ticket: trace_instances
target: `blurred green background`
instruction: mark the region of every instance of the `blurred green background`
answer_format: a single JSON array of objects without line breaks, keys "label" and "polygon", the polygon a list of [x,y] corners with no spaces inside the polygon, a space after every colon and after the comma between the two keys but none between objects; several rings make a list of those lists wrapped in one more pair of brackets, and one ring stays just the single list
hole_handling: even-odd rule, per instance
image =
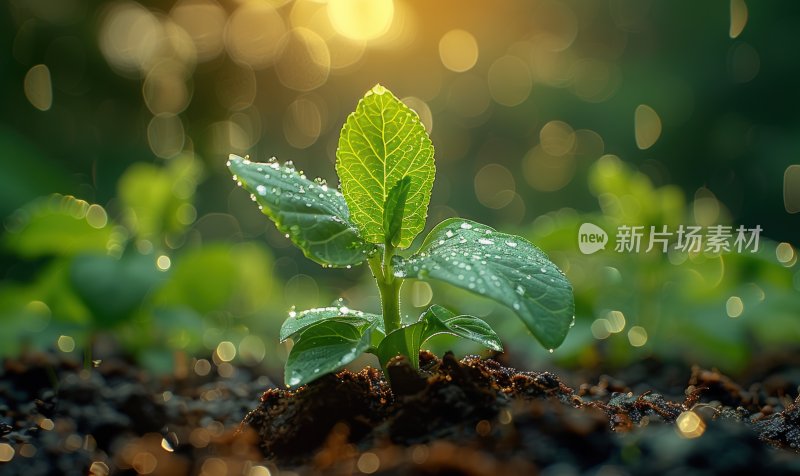
[{"label": "blurred green background", "polygon": [[[377,311],[377,292],[364,269],[324,270],[303,258],[231,181],[224,164],[229,153],[293,161],[308,174],[336,183],[333,165],[339,128],[365,91],[380,81],[418,112],[433,138],[438,169],[427,227],[449,216],[464,216],[528,238],[548,252],[575,285],[577,323],[563,346],[551,355],[541,349],[509,311],[449,288],[409,282],[405,289],[405,312],[414,317],[433,301],[484,317],[498,329],[515,364],[527,368],[554,359],[563,365],[609,368],[651,355],[740,371],[759,354],[797,348],[800,337],[800,273],[796,250],[800,242],[800,90],[797,86],[800,2],[624,0],[512,0],[492,2],[357,0],[186,0],[168,1],[10,0],[0,7],[0,215],[4,223],[0,245],[0,352],[7,357],[32,348],[54,348],[77,355],[93,346],[93,357],[125,353],[152,370],[207,373],[209,355],[222,375],[235,371],[228,361],[262,366],[278,374],[288,349],[277,343],[277,330],[291,305],[300,309],[326,305],[341,296],[360,309]],[[583,222],[597,223],[612,235],[617,226],[741,225],[763,229],[758,253],[618,253],[611,246],[591,256],[579,253],[576,232]],[[468,344],[440,339],[436,350],[477,351]]]}]

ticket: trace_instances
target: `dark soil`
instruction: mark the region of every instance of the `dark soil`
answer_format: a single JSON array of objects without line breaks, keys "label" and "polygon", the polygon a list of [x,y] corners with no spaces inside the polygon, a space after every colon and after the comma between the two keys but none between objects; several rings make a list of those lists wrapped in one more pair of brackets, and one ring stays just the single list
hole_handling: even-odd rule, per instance
[{"label": "dark soil", "polygon": [[518,372],[493,360],[468,357],[458,361],[449,353],[441,360],[425,352],[420,355],[424,377],[419,377],[401,363],[390,369],[395,392],[375,369],[329,375],[295,391],[282,390],[244,368],[203,377],[152,379],[123,361],[104,361],[98,368],[86,370],[60,357],[42,353],[4,362],[0,380],[0,462],[1,475],[97,474],[210,475],[384,474],[449,475],[541,474],[546,475],[608,475],[647,474],[703,475],[800,474],[800,379],[795,365],[771,366],[744,387],[715,370],[686,369],[681,387],[647,387],[648,380],[682,372],[650,362],[641,362],[620,374],[639,377],[631,388],[621,381],[602,376],[572,389],[551,372]]}]

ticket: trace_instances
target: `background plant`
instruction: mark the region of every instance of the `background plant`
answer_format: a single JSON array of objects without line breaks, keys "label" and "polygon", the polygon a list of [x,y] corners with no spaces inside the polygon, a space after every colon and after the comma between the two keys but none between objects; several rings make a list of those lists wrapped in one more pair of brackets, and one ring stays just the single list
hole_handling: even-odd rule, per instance
[{"label": "background plant", "polygon": [[[42,267],[27,283],[5,283],[0,286],[0,321],[5,331],[0,336],[0,353],[5,356],[17,355],[23,348],[42,349],[55,344],[64,352],[84,352],[87,365],[93,357],[109,355],[108,348],[119,344],[146,367],[157,372],[173,372],[175,356],[182,353],[184,361],[204,348],[215,350],[220,342],[238,342],[245,362],[259,362],[266,352],[261,341],[245,340],[251,327],[269,329],[260,319],[251,323],[248,317],[264,311],[276,295],[271,277],[272,255],[265,247],[254,243],[191,243],[190,226],[194,220],[193,198],[202,174],[202,164],[187,156],[173,160],[166,168],[141,163],[130,168],[119,181],[118,217],[110,216],[106,208],[70,196],[53,195],[39,199],[18,210],[8,222],[10,231],[3,237],[2,248]],[[92,349],[98,336],[104,338],[98,355]]]},{"label": "background plant", "polygon": [[308,257],[326,266],[352,266],[367,261],[380,291],[381,316],[337,306],[292,313],[281,329],[281,340],[296,338],[287,360],[285,380],[288,385],[301,385],[349,363],[365,351],[376,353],[384,367],[395,355],[403,356],[417,369],[419,347],[436,334],[450,334],[476,341],[494,350],[502,350],[498,337],[484,321],[468,314],[457,315],[438,304],[427,309],[414,324],[403,325],[400,309],[400,289],[405,279],[438,280],[492,299],[513,309],[536,338],[550,350],[561,344],[575,317],[571,287],[562,272],[537,248],[520,237],[504,234],[470,220],[451,218],[433,227],[414,255],[404,257],[396,252],[409,247],[424,227],[435,170],[432,144],[417,114],[379,84],[368,91],[343,126],[337,151],[337,170],[341,179],[341,193],[320,180],[310,181],[291,164],[281,165],[274,159],[267,163],[255,163],[234,155],[227,163],[238,183],[252,193],[252,199]]}]

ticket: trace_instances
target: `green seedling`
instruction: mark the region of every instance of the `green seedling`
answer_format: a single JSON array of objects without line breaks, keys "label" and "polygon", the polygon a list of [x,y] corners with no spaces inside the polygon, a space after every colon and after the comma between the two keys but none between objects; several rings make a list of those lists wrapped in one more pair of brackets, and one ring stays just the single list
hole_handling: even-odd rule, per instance
[{"label": "green seedling", "polygon": [[250,192],[264,214],[309,258],[326,267],[350,267],[367,262],[380,292],[382,315],[366,313],[339,305],[291,313],[279,332],[281,341],[295,340],[286,362],[285,383],[290,386],[301,385],[341,368],[365,352],[376,354],[384,369],[392,357],[403,356],[417,369],[419,348],[435,334],[450,334],[471,340],[497,352],[503,349],[499,338],[486,322],[471,315],[459,315],[439,305],[430,306],[414,323],[403,323],[400,310],[400,288],[407,279],[438,280],[492,299],[512,309],[544,347],[551,349],[561,345],[574,319],[572,287],[562,272],[534,245],[520,237],[499,232],[487,226],[460,218],[447,219],[432,229],[415,253],[400,252],[409,248],[424,227],[435,173],[433,145],[417,114],[379,84],[366,93],[344,125],[339,138],[336,165],[341,191],[320,180],[310,180],[290,162],[282,164],[273,158],[261,164],[231,154],[228,164],[236,182]]}]

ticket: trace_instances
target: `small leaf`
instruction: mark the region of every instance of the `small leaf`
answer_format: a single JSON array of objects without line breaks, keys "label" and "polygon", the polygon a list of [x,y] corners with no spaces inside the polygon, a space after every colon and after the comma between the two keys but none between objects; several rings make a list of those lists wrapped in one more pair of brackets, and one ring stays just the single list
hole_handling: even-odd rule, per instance
[{"label": "small leaf", "polygon": [[379,345],[377,351],[377,355],[381,364],[385,368],[387,363],[394,357],[398,355],[403,355],[409,358],[411,366],[415,369],[419,369],[419,353],[426,327],[426,322],[418,321],[416,323],[397,329],[386,336]]},{"label": "small leaf", "polygon": [[303,385],[326,374],[334,371],[351,362],[365,351],[370,346],[370,328],[363,333],[355,326],[342,322],[326,320],[307,328],[296,341],[288,357],[285,368],[285,383],[289,386]]},{"label": "small leaf", "polygon": [[402,219],[401,236],[397,244],[399,248],[407,248],[424,227],[435,171],[432,144],[423,125],[416,113],[405,105],[383,86],[377,85],[360,100],[355,112],[349,116],[341,132],[338,145],[336,169],[341,181],[342,190],[353,220],[368,243],[385,244],[384,211],[391,188],[407,175],[411,181]]},{"label": "small leaf", "polygon": [[332,306],[307,310],[297,313],[290,313],[290,317],[283,322],[280,332],[280,343],[291,337],[303,331],[309,327],[323,321],[330,320],[349,324],[358,328],[374,326],[379,332],[384,333],[382,316],[366,313],[356,310],[352,310],[344,306]]},{"label": "small leaf", "polygon": [[400,275],[422,279],[436,279],[493,299],[511,308],[546,348],[555,348],[563,342],[574,316],[574,304],[571,285],[562,272],[535,246],[523,238],[498,232],[489,227],[467,220],[455,218],[443,221],[429,233],[417,254],[408,259],[396,258],[395,271]]},{"label": "small leaf", "polygon": [[384,214],[383,218],[385,242],[396,246],[400,243],[402,236],[402,224],[408,193],[410,189],[411,179],[409,176],[405,176],[395,184],[387,196],[384,205]]},{"label": "small leaf", "polygon": [[432,337],[439,334],[449,334],[468,339],[478,343],[492,350],[499,351],[503,350],[501,341],[492,328],[482,319],[469,315],[456,315],[447,309],[439,305],[433,305],[420,317],[420,321],[427,323],[422,340],[422,344]]},{"label": "small leaf", "polygon": [[241,185],[252,194],[264,213],[273,220],[280,231],[285,234],[311,259],[326,266],[347,266],[362,263],[375,248],[363,240],[350,220],[348,208],[341,193],[323,183],[310,181],[289,164],[281,165],[274,160],[267,163],[257,163],[231,154],[228,166]]}]

